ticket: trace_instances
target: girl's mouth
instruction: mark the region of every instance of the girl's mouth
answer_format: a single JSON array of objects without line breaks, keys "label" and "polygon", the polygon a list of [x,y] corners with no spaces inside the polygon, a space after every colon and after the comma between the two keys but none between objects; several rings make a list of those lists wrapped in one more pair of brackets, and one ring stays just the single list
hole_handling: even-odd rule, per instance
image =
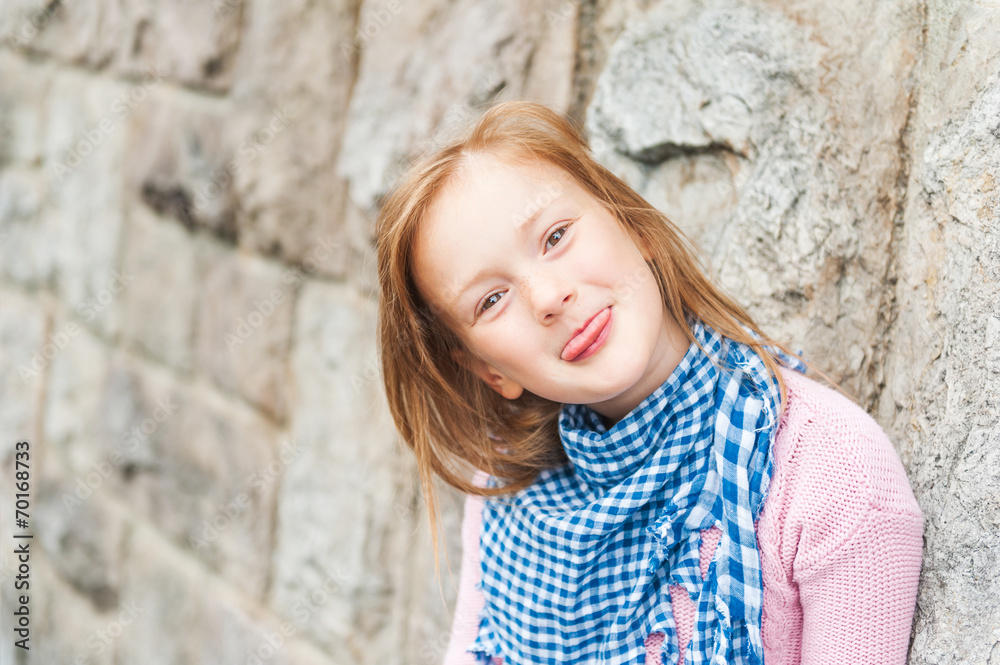
[{"label": "girl's mouth", "polygon": [[589,357],[601,349],[607,339],[611,329],[612,310],[610,306],[599,312],[590,319],[584,327],[575,334],[566,344],[561,354],[562,359],[568,361],[578,361]]}]

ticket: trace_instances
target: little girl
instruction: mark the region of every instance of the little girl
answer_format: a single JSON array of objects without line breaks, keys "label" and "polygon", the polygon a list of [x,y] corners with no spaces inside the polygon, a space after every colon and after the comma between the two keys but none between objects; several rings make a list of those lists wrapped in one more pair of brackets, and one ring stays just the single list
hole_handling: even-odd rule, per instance
[{"label": "little girl", "polygon": [[680,230],[632,189],[594,160],[579,132],[558,114],[536,103],[510,102],[495,106],[463,137],[412,166],[383,203],[377,231],[380,302],[380,352],[387,398],[398,430],[417,458],[432,529],[436,533],[434,475],[466,494],[462,575],[447,663],[570,664],[904,664],[921,562],[922,518],[897,455],[879,426],[850,399],[803,376],[806,365],[760,331],[748,314],[709,281]]}]

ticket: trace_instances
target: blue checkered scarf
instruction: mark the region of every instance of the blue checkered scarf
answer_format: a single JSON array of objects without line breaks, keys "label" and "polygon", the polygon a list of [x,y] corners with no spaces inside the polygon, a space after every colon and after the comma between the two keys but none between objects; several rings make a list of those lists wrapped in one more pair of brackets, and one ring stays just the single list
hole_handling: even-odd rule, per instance
[{"label": "blue checkered scarf", "polygon": [[[685,587],[696,606],[695,633],[686,653],[685,665],[760,665],[763,661],[760,627],[763,591],[754,524],[766,496],[771,470],[770,445],[779,420],[780,388],[751,347],[726,339],[704,324],[692,322],[691,329],[705,352],[693,343],[667,381],[609,430],[594,411],[584,405],[564,405],[558,426],[570,463],[541,473],[534,484],[512,496],[485,501],[480,547],[484,606],[477,638],[469,648],[483,662],[500,655],[508,665],[597,663],[642,665],[645,661],[645,638],[652,632],[664,632],[663,663],[677,665],[679,653],[676,628],[668,599],[671,584]],[[714,526],[722,529],[722,538],[704,581],[700,569],[700,531]],[[804,372],[801,361],[774,350],[786,365]]]}]

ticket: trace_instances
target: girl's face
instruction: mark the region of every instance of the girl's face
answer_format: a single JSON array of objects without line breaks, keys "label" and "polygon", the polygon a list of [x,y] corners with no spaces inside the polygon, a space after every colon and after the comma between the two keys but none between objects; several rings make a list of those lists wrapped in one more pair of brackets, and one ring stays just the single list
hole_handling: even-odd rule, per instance
[{"label": "girl's face", "polygon": [[412,264],[416,286],[425,300],[472,352],[458,359],[504,397],[514,400],[526,390],[553,401],[588,405],[613,421],[622,418],[667,379],[689,346],[677,323],[667,313],[653,275],[639,249],[611,214],[563,170],[547,163],[509,164],[493,156],[478,156],[435,198],[417,234]]}]

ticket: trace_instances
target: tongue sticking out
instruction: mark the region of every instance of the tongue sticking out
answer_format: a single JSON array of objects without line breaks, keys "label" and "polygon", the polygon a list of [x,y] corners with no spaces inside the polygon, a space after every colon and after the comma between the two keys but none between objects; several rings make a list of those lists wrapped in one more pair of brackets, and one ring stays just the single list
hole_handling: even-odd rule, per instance
[{"label": "tongue sticking out", "polygon": [[601,338],[600,342],[605,337],[604,333],[611,316],[610,306],[598,313],[587,325],[583,330],[572,338],[563,349],[561,356],[563,360],[570,361],[574,360]]}]

